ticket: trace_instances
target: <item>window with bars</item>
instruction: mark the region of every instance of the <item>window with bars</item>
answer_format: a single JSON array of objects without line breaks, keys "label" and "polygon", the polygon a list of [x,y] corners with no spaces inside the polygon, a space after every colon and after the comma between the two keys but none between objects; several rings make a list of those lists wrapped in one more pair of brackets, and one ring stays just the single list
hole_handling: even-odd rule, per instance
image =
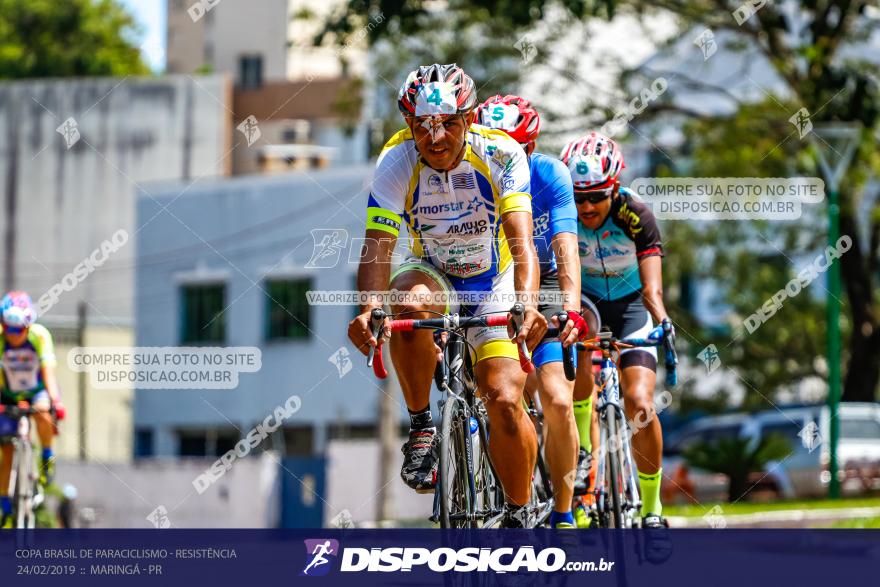
[{"label": "window with bars", "polygon": [[305,293],[310,290],[312,283],[310,278],[300,279],[279,279],[267,280],[265,289],[267,294],[265,299],[266,309],[266,340],[270,341],[275,340],[306,339],[310,337],[310,307]]},{"label": "window with bars", "polygon": [[181,288],[182,302],[181,335],[181,342],[185,344],[200,344],[223,343],[225,339],[225,285],[221,283],[213,284],[187,285]]}]

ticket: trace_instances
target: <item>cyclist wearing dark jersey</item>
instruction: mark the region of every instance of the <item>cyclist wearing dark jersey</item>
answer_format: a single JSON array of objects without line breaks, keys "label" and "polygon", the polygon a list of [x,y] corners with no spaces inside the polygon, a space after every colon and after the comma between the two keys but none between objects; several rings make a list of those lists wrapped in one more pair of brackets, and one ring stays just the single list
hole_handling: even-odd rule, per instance
[{"label": "cyclist wearing dark jersey", "polygon": [[[579,221],[578,243],[582,269],[582,287],[585,303],[592,302],[597,308],[603,325],[607,325],[615,337],[653,337],[674,339],[674,331],[663,303],[662,282],[662,242],[656,219],[648,206],[619,184],[619,175],[624,166],[624,156],[615,142],[594,132],[566,145],[561,156],[572,176]],[[652,407],[656,375],[656,351],[652,348],[622,350],[619,364],[625,410],[629,421],[648,422],[632,439],[642,498],[642,516],[644,527],[661,527],[666,525],[660,501],[662,442],[661,426]],[[591,362],[583,359],[579,365],[575,394],[575,407],[579,428],[588,430],[581,438],[583,453],[591,450],[591,408],[594,395]],[[586,482],[589,458],[585,458],[580,464],[576,480]],[[654,329],[652,318],[661,325]]]},{"label": "cyclist wearing dark jersey", "polygon": [[[497,95],[484,102],[477,111],[478,122],[484,126],[504,131],[521,144],[529,159],[534,230],[533,235],[541,270],[541,290],[546,295],[565,294],[565,303],[542,303],[539,308],[548,320],[560,312],[569,314],[568,331],[577,328],[577,334],[570,337],[564,330],[563,337],[566,346],[587,335],[588,327],[580,313],[580,274],[577,250],[577,211],[575,207],[571,177],[565,165],[556,159],[534,151],[540,131],[540,116],[528,101],[518,96],[509,95],[504,97]],[[527,390],[539,390],[547,431],[545,454],[550,471],[555,501],[549,525],[554,528],[574,528],[574,522],[571,511],[573,486],[565,479],[576,466],[578,449],[577,431],[572,410],[573,384],[565,378],[562,363],[563,343],[556,339],[545,339],[535,350],[532,359],[537,369],[527,382]]]}]

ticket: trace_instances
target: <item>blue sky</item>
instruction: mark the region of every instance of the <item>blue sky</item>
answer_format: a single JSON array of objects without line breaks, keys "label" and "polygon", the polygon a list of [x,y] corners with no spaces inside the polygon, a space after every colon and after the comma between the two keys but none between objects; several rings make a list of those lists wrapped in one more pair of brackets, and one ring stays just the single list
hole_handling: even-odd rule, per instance
[{"label": "blue sky", "polygon": [[165,64],[165,49],[166,8],[167,0],[118,0],[131,11],[142,27],[143,33],[141,48],[145,59],[155,71],[163,71]]}]

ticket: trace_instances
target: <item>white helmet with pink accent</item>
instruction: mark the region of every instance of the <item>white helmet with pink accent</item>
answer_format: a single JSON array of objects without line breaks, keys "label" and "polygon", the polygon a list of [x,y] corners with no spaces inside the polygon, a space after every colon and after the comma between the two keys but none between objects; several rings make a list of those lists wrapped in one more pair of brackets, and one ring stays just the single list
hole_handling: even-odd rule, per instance
[{"label": "white helmet with pink accent", "polygon": [[608,189],[613,187],[625,165],[623,154],[618,145],[611,139],[595,131],[570,142],[562,149],[560,157],[569,169],[574,186],[575,191],[599,191]]}]

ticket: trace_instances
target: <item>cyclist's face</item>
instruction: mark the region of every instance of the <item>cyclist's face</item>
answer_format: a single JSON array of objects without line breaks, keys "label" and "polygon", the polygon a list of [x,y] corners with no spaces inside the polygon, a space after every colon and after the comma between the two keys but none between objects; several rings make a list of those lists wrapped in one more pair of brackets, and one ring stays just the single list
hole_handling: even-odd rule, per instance
[{"label": "cyclist's face", "polygon": [[22,345],[26,342],[28,334],[28,330],[24,329],[19,332],[9,332],[4,328],[3,332],[3,336],[6,341],[10,346],[17,347]]},{"label": "cyclist's face", "polygon": [[465,115],[447,115],[441,116],[410,118],[406,119],[414,137],[419,153],[431,168],[441,171],[449,170],[457,163],[465,141],[465,135],[468,125]]},{"label": "cyclist's face", "polygon": [[588,199],[576,204],[580,221],[590,230],[596,230],[602,225],[610,211],[611,201],[611,197],[608,197],[596,203],[591,203]]}]

